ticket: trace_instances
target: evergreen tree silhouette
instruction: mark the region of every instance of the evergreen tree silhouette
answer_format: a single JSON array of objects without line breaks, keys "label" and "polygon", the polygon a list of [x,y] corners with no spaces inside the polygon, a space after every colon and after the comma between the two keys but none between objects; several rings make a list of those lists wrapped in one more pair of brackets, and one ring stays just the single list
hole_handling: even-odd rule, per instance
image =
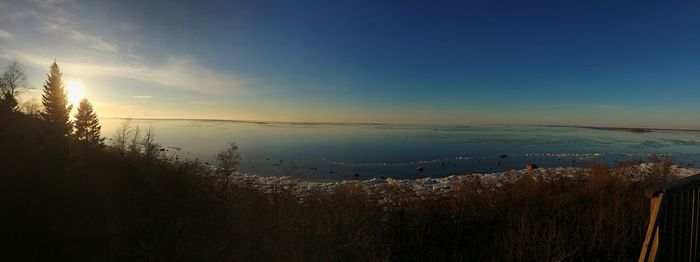
[{"label": "evergreen tree silhouette", "polygon": [[75,131],[74,136],[76,140],[87,143],[93,145],[102,145],[105,139],[101,137],[101,127],[99,121],[91,103],[86,99],[82,99],[75,115]]},{"label": "evergreen tree silhouette", "polygon": [[70,111],[72,110],[72,105],[68,105],[66,92],[61,79],[61,73],[59,67],[55,61],[50,67],[50,71],[48,78],[43,87],[42,103],[44,107],[44,112],[41,114],[43,119],[49,123],[53,130],[58,135],[65,137],[71,134],[72,128],[72,124],[69,118]]}]

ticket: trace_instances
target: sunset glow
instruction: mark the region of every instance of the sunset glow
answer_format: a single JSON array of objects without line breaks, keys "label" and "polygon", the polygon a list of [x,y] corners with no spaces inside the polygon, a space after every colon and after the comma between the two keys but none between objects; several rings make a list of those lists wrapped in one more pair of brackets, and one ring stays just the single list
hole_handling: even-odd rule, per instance
[{"label": "sunset glow", "polygon": [[85,90],[83,82],[80,80],[69,80],[66,85],[66,89],[68,98],[68,102],[73,105],[76,106],[79,104],[81,99],[85,98]]},{"label": "sunset glow", "polygon": [[700,145],[700,1],[342,1],[35,0],[0,0],[0,241],[0,261],[142,261],[563,261],[699,261]]},{"label": "sunset glow", "polygon": [[[366,122],[412,124],[549,124],[700,129],[697,81],[698,5],[642,3],[631,12],[629,6],[615,1],[603,1],[597,4],[559,2],[523,13],[531,4],[516,0],[513,4],[467,1],[431,6],[432,12],[414,12],[426,9],[427,3],[415,2],[403,4],[330,4],[322,10],[283,11],[299,9],[297,2],[280,1],[273,5],[245,1],[195,2],[179,0],[173,9],[161,10],[156,17],[143,10],[156,10],[159,0],[147,5],[137,1],[0,1],[0,68],[14,59],[25,65],[34,86],[42,84],[46,68],[56,59],[68,77],[82,79],[91,99],[99,101],[102,116],[109,117],[179,118],[326,122]],[[79,91],[71,95],[71,102],[78,103]],[[25,94],[40,99],[39,91]],[[184,16],[179,10],[198,10]],[[50,43],[50,47],[32,43]],[[669,10],[659,13],[660,6]]]}]

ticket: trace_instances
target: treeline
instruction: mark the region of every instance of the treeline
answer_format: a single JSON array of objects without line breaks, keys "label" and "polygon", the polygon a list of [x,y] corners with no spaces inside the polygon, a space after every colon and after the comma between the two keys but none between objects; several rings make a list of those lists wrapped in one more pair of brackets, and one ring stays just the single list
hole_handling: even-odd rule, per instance
[{"label": "treeline", "polygon": [[[70,121],[58,67],[54,63],[44,85],[43,108],[38,114],[17,109],[17,103],[0,115],[0,261],[15,261],[367,261],[633,261],[639,253],[648,220],[648,201],[643,194],[644,188],[661,183],[669,173],[669,163],[658,162],[658,170],[640,178],[637,165],[621,164],[613,168],[594,165],[577,173],[545,179],[532,175],[497,184],[474,179],[455,185],[453,196],[418,200],[408,196],[413,190],[396,186],[385,194],[395,205],[382,205],[358,184],[345,185],[330,192],[317,192],[301,201],[297,195],[282,187],[276,187],[272,193],[264,193],[244,185],[230,183],[228,178],[241,160],[235,143],[219,155],[221,168],[214,170],[196,161],[178,161],[161,156],[150,131],[143,135],[125,123],[112,139],[111,147],[104,145],[97,119],[87,102],[79,107],[75,122]],[[15,97],[6,90],[2,97]]]},{"label": "treeline", "polygon": [[0,77],[0,125],[7,125],[22,113],[37,117],[45,126],[44,133],[46,137],[52,139],[56,142],[64,142],[65,138],[71,138],[84,146],[90,146],[99,147],[103,146],[104,138],[101,137],[101,126],[91,103],[86,99],[82,99],[75,115],[75,122],[71,121],[70,116],[73,106],[68,103],[66,91],[63,84],[60,68],[56,62],[51,65],[47,80],[44,84],[41,102],[41,107],[34,105],[29,100],[20,108],[18,101],[18,96],[30,89],[25,72],[16,61],[9,65],[5,72]]},{"label": "treeline", "polygon": [[15,61],[0,77],[0,192],[0,261],[105,261],[140,261],[144,260],[179,261],[215,260],[223,258],[217,254],[218,249],[227,244],[217,233],[227,227],[226,220],[229,212],[224,203],[233,200],[223,196],[218,175],[209,176],[212,170],[197,162],[179,162],[162,156],[151,129],[142,134],[125,123],[123,133],[117,133],[109,147],[105,145],[97,115],[88,100],[82,100],[74,116],[70,117],[72,106],[68,102],[59,67],[54,61],[43,87],[41,105],[30,102],[18,103],[20,96],[30,89],[23,71]]}]

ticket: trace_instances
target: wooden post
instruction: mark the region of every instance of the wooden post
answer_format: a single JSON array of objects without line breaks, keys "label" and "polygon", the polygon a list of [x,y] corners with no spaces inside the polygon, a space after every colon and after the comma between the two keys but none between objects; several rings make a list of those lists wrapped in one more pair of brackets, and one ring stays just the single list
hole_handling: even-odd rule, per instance
[{"label": "wooden post", "polygon": [[663,199],[663,193],[659,193],[659,194],[651,199],[650,215],[650,219],[644,243],[641,252],[639,259],[640,262],[655,261],[659,244],[658,216],[660,215],[661,204]]}]

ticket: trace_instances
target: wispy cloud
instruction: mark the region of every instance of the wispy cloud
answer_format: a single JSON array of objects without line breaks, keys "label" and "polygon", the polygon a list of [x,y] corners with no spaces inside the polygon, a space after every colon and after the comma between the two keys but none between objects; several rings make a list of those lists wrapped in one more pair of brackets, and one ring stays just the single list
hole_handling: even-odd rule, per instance
[{"label": "wispy cloud", "polygon": [[0,39],[13,40],[14,38],[12,34],[7,31],[0,28]]},{"label": "wispy cloud", "polygon": [[122,22],[118,24],[118,29],[123,32],[132,32],[136,30],[137,29],[137,25],[134,24],[129,22]]},{"label": "wispy cloud", "polygon": [[[114,77],[130,79],[194,92],[204,94],[227,94],[242,90],[244,84],[249,81],[233,75],[221,73],[201,65],[193,58],[185,56],[169,58],[165,63],[155,65],[141,64],[104,64],[83,62],[57,57],[58,61],[64,72],[79,72],[80,76],[84,78]],[[18,51],[0,51],[0,58],[9,59],[17,59],[38,68],[45,68],[55,58],[42,56]]]},{"label": "wispy cloud", "polygon": [[606,104],[538,104],[536,105],[525,105],[524,107],[528,108],[543,109],[550,109],[555,110],[559,109],[563,110],[572,109],[577,109],[600,110],[609,110],[624,109],[624,107],[618,105]]},{"label": "wispy cloud", "polygon": [[141,99],[150,99],[153,97],[151,96],[137,95],[139,96],[132,96],[132,98]]},{"label": "wispy cloud", "polygon": [[[29,27],[33,27],[44,33],[50,33],[57,37],[65,38],[73,40],[77,44],[99,51],[114,55],[118,54],[121,49],[118,44],[107,40],[98,35],[90,33],[80,29],[79,23],[80,19],[71,11],[67,8],[79,9],[81,3],[71,0],[51,0],[33,1],[29,1],[16,3],[17,7],[13,10],[8,6],[4,10],[0,10],[0,16],[10,23],[20,23],[24,31]],[[135,28],[135,24],[130,26]]]},{"label": "wispy cloud", "polygon": [[100,51],[105,52],[112,54],[118,54],[120,49],[118,45],[105,41],[103,38],[92,35],[87,34],[74,29],[66,25],[61,25],[61,24],[45,22],[42,28],[45,32],[49,32],[61,34],[66,36],[93,49]]},{"label": "wispy cloud", "polygon": [[[112,34],[104,34],[100,31],[90,31],[91,25],[86,23],[76,14],[77,10],[82,10],[83,6],[74,0],[31,0],[24,2],[0,3],[0,22],[6,23],[11,27],[5,29],[11,30],[13,25],[23,28],[22,41],[34,42],[51,41],[57,38],[68,40],[84,48],[78,49],[72,48],[72,52],[63,52],[60,45],[53,46],[50,53],[42,47],[18,44],[20,36],[15,36],[0,28],[0,39],[17,38],[14,44],[0,46],[0,58],[9,59],[17,59],[22,63],[44,70],[55,58],[65,72],[77,74],[82,78],[103,78],[128,79],[153,84],[160,87],[184,90],[202,94],[223,94],[241,90],[244,81],[241,77],[223,73],[200,64],[196,58],[185,55],[166,55],[164,60],[160,57],[144,57],[137,54],[139,44],[132,35],[139,31],[139,26],[135,23],[114,21]],[[95,50],[99,52],[82,52],[81,50]],[[133,37],[120,37],[120,34]]]},{"label": "wispy cloud", "polygon": [[7,14],[6,15],[6,16],[9,20],[10,21],[14,22],[18,20],[20,20],[26,17],[37,17],[39,13],[35,10],[31,9],[25,9],[23,10],[14,12]]}]

